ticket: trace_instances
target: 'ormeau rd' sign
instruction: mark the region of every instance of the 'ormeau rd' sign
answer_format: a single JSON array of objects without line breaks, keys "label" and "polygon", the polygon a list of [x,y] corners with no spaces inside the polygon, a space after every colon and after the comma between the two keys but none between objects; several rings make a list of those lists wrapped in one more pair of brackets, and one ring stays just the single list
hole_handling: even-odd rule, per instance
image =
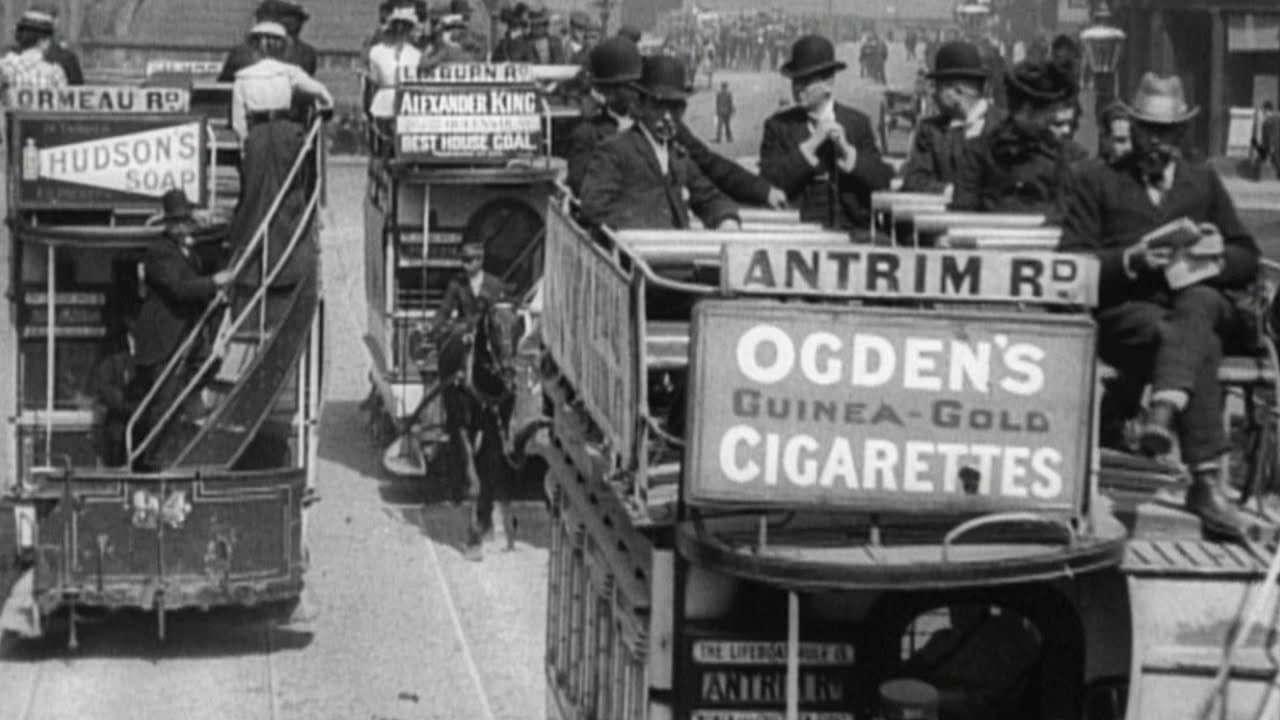
[{"label": "'ormeau rd' sign", "polygon": [[693,424],[685,461],[687,498],[692,504],[744,504],[788,507],[839,506],[870,511],[982,512],[1024,510],[1070,513],[1077,509],[1087,477],[1094,359],[1094,325],[1086,318],[1068,315],[1049,317],[932,311],[923,313],[876,307],[821,306],[739,301],[699,302],[694,314],[690,401]]}]

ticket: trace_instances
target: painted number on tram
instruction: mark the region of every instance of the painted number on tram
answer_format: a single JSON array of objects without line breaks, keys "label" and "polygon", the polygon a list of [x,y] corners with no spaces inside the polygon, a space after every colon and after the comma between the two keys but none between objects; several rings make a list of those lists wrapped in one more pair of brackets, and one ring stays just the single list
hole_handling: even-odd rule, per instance
[{"label": "painted number on tram", "polygon": [[736,301],[707,302],[695,308],[692,404],[695,408],[686,489],[690,502],[763,504],[790,507],[829,505],[888,511],[986,511],[1023,509],[1064,513],[1076,508],[1087,467],[1095,329],[1088,320],[1001,317],[961,311],[924,314],[881,308],[839,307],[828,309]]}]

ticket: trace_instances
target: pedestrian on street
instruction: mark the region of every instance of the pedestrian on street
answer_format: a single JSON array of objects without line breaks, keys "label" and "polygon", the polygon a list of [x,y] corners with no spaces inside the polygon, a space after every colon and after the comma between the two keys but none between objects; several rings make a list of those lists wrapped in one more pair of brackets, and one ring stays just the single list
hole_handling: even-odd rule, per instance
[{"label": "pedestrian on street", "polygon": [[765,122],[759,155],[761,176],[786,194],[791,204],[800,207],[801,221],[822,223],[825,227],[861,231],[869,226],[871,192],[889,188],[894,170],[881,159],[869,117],[834,100],[835,74],[848,66],[835,58],[834,46],[823,36],[809,35],[800,38],[792,46],[789,60],[781,68],[782,74],[790,80],[796,105],[778,112]]},{"label": "pedestrian on street", "polygon": [[720,143],[723,136],[729,142],[733,142],[733,135],[731,127],[731,119],[735,111],[734,98],[727,82],[723,82],[720,90],[716,96],[716,114],[717,120],[715,142]]},{"label": "pedestrian on street", "polygon": [[[1191,482],[1185,497],[1186,509],[1200,517],[1206,535],[1235,540],[1244,538],[1248,525],[1221,489],[1220,460],[1228,444],[1222,421],[1223,393],[1218,377],[1220,361],[1241,332],[1239,311],[1223,291],[1242,289],[1254,282],[1259,266],[1259,249],[1216,171],[1205,163],[1184,158],[1179,149],[1189,125],[1200,109],[1188,106],[1180,79],[1146,74],[1129,104],[1134,150],[1118,164],[1092,163],[1076,174],[1068,190],[1061,249],[1095,254],[1101,263],[1097,319],[1099,357],[1120,371],[1120,382],[1109,387],[1103,399],[1104,443],[1122,442],[1121,422],[1139,415],[1144,387],[1151,385],[1150,404],[1143,415],[1138,436],[1139,450],[1150,456],[1167,456],[1177,440],[1183,464],[1191,470]],[[1216,273],[1189,284],[1171,282],[1170,265],[1184,261],[1170,247],[1143,242],[1144,235],[1179,217],[1193,223],[1207,252],[1217,249]]]},{"label": "pedestrian on street", "polygon": [[639,228],[674,229],[688,228],[691,209],[708,229],[736,230],[742,227],[737,205],[713,184],[675,141],[690,92],[687,82],[687,69],[678,59],[666,56],[652,56],[644,60],[639,84],[640,96],[636,111],[636,122],[631,130],[621,133],[602,144],[588,166],[582,186],[581,205],[583,216],[588,223],[619,229]]},{"label": "pedestrian on street", "polygon": [[65,72],[60,65],[49,61],[46,56],[53,40],[54,24],[47,14],[26,12],[18,21],[15,36],[17,47],[0,59],[0,94],[11,88],[35,88],[42,89],[67,87],[68,82]]},{"label": "pedestrian on street", "polygon": [[46,60],[62,67],[67,80],[67,85],[76,86],[84,84],[84,78],[79,58],[58,36],[58,23],[60,16],[60,3],[45,0],[32,4],[27,14],[33,17],[47,16],[54,29],[54,33],[49,47],[46,53]]},{"label": "pedestrian on street", "polygon": [[966,144],[988,132],[1002,120],[1003,116],[985,96],[987,72],[978,48],[967,41],[952,41],[942,46],[937,53],[936,65],[926,76],[933,84],[933,100],[940,114],[922,120],[917,129],[907,161],[903,168],[903,191],[952,194],[964,159]]}]

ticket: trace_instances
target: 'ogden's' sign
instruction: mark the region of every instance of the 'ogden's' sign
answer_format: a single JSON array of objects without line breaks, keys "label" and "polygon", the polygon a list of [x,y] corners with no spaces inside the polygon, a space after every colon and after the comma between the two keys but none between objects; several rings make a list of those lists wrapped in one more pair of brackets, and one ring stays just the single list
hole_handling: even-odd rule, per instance
[{"label": "'ogden's' sign", "polygon": [[27,206],[107,207],[113,209],[130,206],[156,207],[156,202],[167,190],[182,189],[193,201],[202,202],[205,155],[205,134],[203,121],[189,117],[80,115],[61,114],[18,118],[15,147],[10,154],[10,163],[17,166],[11,176],[18,179],[18,202]]},{"label": "'ogden's' sign", "polygon": [[694,426],[687,461],[688,495],[691,502],[774,504],[785,506],[830,505],[883,510],[974,510],[1023,508],[1059,511],[1074,509],[1086,473],[1094,344],[1092,323],[1064,316],[1061,322],[965,313],[927,315],[877,308],[819,308],[775,303],[705,302],[695,308],[692,398]]},{"label": "'ogden's' sign", "polygon": [[816,245],[757,246],[726,244],[722,261],[722,283],[728,291],[751,294],[905,298],[903,297],[1095,305],[1099,263],[1092,257],[1046,252],[1006,253],[940,250],[918,251],[868,247]]}]

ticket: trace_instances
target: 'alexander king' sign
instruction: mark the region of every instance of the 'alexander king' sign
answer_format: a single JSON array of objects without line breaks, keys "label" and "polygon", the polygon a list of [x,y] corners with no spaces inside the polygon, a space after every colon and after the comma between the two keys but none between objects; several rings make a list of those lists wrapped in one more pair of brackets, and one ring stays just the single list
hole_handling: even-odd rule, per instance
[{"label": "'alexander king' sign", "polygon": [[203,202],[206,133],[203,119],[186,116],[154,115],[51,114],[17,117],[16,146],[10,151],[10,163],[19,165],[11,176],[18,178],[17,201],[27,207],[125,208],[132,207],[157,208],[159,198],[166,192],[177,187],[195,202]]},{"label": "'alexander king' sign", "polygon": [[1006,509],[1065,512],[1078,508],[1088,469],[1095,329],[1088,319],[961,312],[923,313],[875,307],[832,307],[741,301],[706,301],[695,307],[689,414],[694,423],[685,461],[687,497],[692,504],[742,503],[786,507],[828,505],[876,511],[988,511]]}]

